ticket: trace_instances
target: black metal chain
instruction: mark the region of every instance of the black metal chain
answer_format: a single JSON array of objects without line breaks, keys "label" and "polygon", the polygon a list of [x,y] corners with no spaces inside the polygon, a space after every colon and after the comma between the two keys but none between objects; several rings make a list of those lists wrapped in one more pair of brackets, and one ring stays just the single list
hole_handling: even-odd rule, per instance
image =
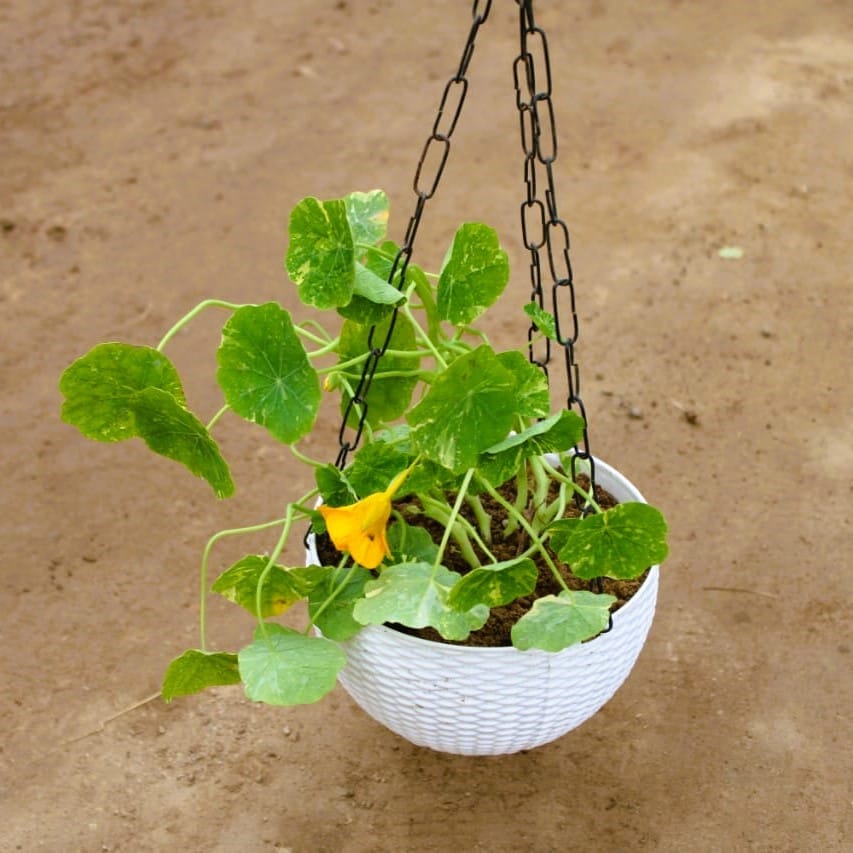
[{"label": "black metal chain", "polygon": [[[574,351],[579,332],[572,267],[569,256],[570,239],[567,224],[560,216],[557,207],[554,166],[558,151],[552,91],[552,79],[546,33],[535,23],[532,0],[517,0],[519,12],[520,51],[513,65],[517,107],[519,113],[526,194],[521,206],[522,241],[530,254],[531,299],[555,317],[557,341],[564,351],[568,390],[566,407],[577,412],[586,421],[586,410],[580,394],[580,374]],[[528,329],[528,352],[530,361],[540,367],[547,377],[551,353],[551,340],[539,334],[535,323]],[[571,477],[576,479],[581,461],[587,462],[591,489],[595,489],[595,463],[590,451],[588,430],[585,425],[581,443],[576,446],[571,461]],[[580,496],[575,495],[577,506],[584,512],[591,511]],[[545,180],[544,201],[540,195],[538,181],[543,171]],[[548,278],[543,282],[543,254],[547,259]],[[546,281],[550,282],[550,304],[546,305]]]},{"label": "black metal chain", "polygon": [[[568,388],[566,407],[577,412],[586,421],[586,410],[580,394],[580,375],[574,352],[579,332],[572,267],[569,256],[570,237],[567,224],[558,214],[553,164],[558,154],[550,62],[545,31],[535,24],[532,0],[516,0],[519,7],[520,52],[513,65],[517,107],[519,112],[526,193],[521,206],[522,239],[530,255],[531,299],[555,316],[557,341],[563,347]],[[388,282],[403,290],[414,243],[427,201],[435,195],[450,153],[451,143],[468,90],[468,71],[480,26],[485,22],[491,9],[491,0],[474,0],[471,24],[457,70],[445,85],[432,129],[420,154],[413,182],[416,203],[400,247],[391,266]],[[368,414],[367,396],[379,363],[390,344],[398,314],[395,307],[382,342],[375,340],[378,326],[371,326],[368,336],[369,352],[358,383],[343,413],[336,466],[344,468],[349,452],[358,447]],[[540,340],[535,323],[528,330],[529,359],[548,375],[552,343],[547,337]],[[591,486],[595,488],[595,468],[589,445],[588,429],[585,425],[581,443],[575,447],[571,463],[571,476],[575,480],[581,460],[587,463]],[[542,256],[546,255],[550,284],[550,304],[546,307]],[[537,181],[542,170],[545,176],[544,200],[539,196]],[[358,416],[354,426],[349,426],[353,412]],[[576,495],[580,509],[587,511],[581,499]]]},{"label": "black metal chain", "polygon": [[[388,276],[388,282],[403,290],[406,284],[406,273],[411,257],[414,243],[427,201],[435,195],[450,152],[451,138],[456,128],[468,90],[467,72],[475,49],[475,40],[481,25],[487,20],[491,7],[491,0],[474,0],[471,25],[456,72],[447,82],[441,97],[431,132],[424,145],[415,172],[413,187],[417,199],[402,244],[397,253]],[[345,465],[349,452],[357,448],[363,432],[368,410],[367,396],[380,359],[389,347],[399,311],[395,307],[387,330],[381,343],[376,340],[377,326],[371,326],[368,336],[369,353],[353,395],[345,408],[339,433],[339,450],[335,465],[342,469]],[[356,426],[348,426],[352,413],[357,415]]]}]

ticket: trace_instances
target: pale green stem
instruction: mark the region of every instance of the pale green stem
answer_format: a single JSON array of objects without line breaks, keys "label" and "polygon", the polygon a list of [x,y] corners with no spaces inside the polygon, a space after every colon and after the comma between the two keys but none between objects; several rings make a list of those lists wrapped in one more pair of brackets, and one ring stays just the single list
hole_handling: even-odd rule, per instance
[{"label": "pale green stem", "polygon": [[[369,353],[363,353],[346,361],[337,363],[333,365],[321,368],[317,368],[316,371],[320,375],[333,372],[343,371],[361,364],[369,358]],[[423,350],[409,351],[399,351],[387,350],[384,355],[394,357],[407,357],[421,359],[424,355],[433,354]],[[308,357],[313,357],[316,353],[311,353]]]},{"label": "pale green stem", "polygon": [[224,404],[220,409],[211,419],[206,426],[207,431],[210,432],[213,427],[222,416],[231,408],[229,404]]},{"label": "pale green stem", "polygon": [[557,519],[561,519],[565,513],[567,501],[567,487],[565,482],[561,482],[559,488],[557,500],[550,505],[549,510],[548,517],[544,519],[546,525]]},{"label": "pale green stem", "polygon": [[315,468],[322,467],[325,463],[313,459],[301,451],[294,445],[289,445],[289,448],[292,454],[300,461]]},{"label": "pale green stem", "polygon": [[544,470],[540,459],[534,457],[529,460],[530,468],[533,474],[535,484],[533,500],[533,505],[537,508],[547,503],[551,480]]},{"label": "pale green stem", "polygon": [[431,339],[429,335],[415,318],[408,304],[404,304],[401,308],[404,314],[411,323],[416,334],[421,340],[430,353],[435,359],[439,366],[443,369],[447,369],[447,363],[436,346]]},{"label": "pale green stem", "polygon": [[418,378],[431,385],[434,380],[434,371],[416,369],[406,371],[402,370],[386,371],[377,371],[374,375],[373,379],[388,378]]},{"label": "pale green stem", "polygon": [[[312,319],[307,319],[293,327],[296,333],[317,344],[325,345],[333,340],[323,326],[318,322]],[[318,331],[314,333],[308,331],[309,325]]]},{"label": "pale green stem", "polygon": [[[472,567],[476,567],[480,562],[471,544],[468,534],[474,530],[464,530],[458,520],[449,532],[458,547],[462,556]],[[448,524],[449,508],[428,507],[424,505],[423,514],[428,517],[440,523],[446,530],[450,528]]]},{"label": "pale green stem", "polygon": [[[483,540],[478,533],[463,516],[458,516],[452,527],[451,533],[464,559],[474,568],[478,567],[482,562],[473,549],[471,542],[472,538],[491,562],[497,562],[488,545]],[[450,525],[450,508],[443,502],[420,494],[424,515],[440,523],[447,529]]]},{"label": "pale green stem", "polygon": [[[524,463],[516,474],[516,492],[515,507],[520,515],[527,506],[529,489],[528,480],[528,472],[527,465]],[[511,516],[507,521],[504,531],[504,539],[514,533],[518,527],[517,516]]]},{"label": "pale green stem", "polygon": [[381,249],[375,245],[356,242],[354,246],[355,249],[359,249],[365,252],[370,251],[385,259],[393,263],[396,258],[396,254],[389,253]]},{"label": "pale green stem", "polygon": [[306,352],[307,357],[311,359],[320,357],[334,351],[338,348],[340,342],[339,339],[334,339],[326,343],[317,350],[310,352]]},{"label": "pale green stem", "polygon": [[440,565],[453,527],[459,514],[463,502],[472,478],[475,472],[474,468],[467,469],[455,501],[448,518],[448,523],[441,541],[437,555],[433,565],[433,577],[434,577]]},{"label": "pale green stem", "polygon": [[406,357],[419,359],[431,353],[431,351],[423,350],[397,350],[388,348],[383,355],[401,358],[406,358]]},{"label": "pale green stem", "polygon": [[347,360],[325,368],[319,368],[315,371],[320,375],[334,371],[340,371],[360,365],[368,359],[370,353],[366,352]]},{"label": "pale green stem", "polygon": [[467,326],[457,326],[457,331],[453,339],[454,342],[462,342],[462,338],[465,334],[481,339],[484,344],[490,345],[489,339],[483,331],[477,329],[466,325]]},{"label": "pale green stem", "polygon": [[471,345],[461,340],[448,340],[444,342],[444,348],[446,351],[464,354],[472,351]]},{"label": "pale green stem", "polygon": [[491,534],[491,519],[482,504],[478,495],[466,495],[466,502],[473,512],[477,522],[480,534],[486,541],[491,543],[492,539]]},{"label": "pale green stem", "polygon": [[157,351],[162,351],[165,346],[171,339],[176,334],[202,311],[209,307],[219,307],[233,311],[246,306],[217,299],[209,299],[201,302],[174,324],[168,331],[156,347]]},{"label": "pale green stem", "polygon": [[[437,343],[442,337],[441,326],[438,317],[438,312],[432,289],[429,283],[421,280],[417,280],[414,285],[414,289],[421,301],[421,306],[426,315],[427,323],[427,335],[432,341]],[[411,289],[407,296],[411,299]]]},{"label": "pale green stem", "polygon": [[517,518],[518,522],[530,536],[531,542],[536,548],[560,585],[565,591],[570,592],[566,583],[553,561],[539,535],[523,515],[519,513],[515,506],[503,498],[498,491],[485,481],[481,481],[490,495],[513,517]]},{"label": "pale green stem", "polygon": [[594,509],[596,513],[603,513],[602,509],[596,501],[590,491],[585,490],[568,476],[561,470],[551,465],[544,459],[539,459],[538,462],[549,477],[556,480],[572,489],[573,492],[579,495]]},{"label": "pale green stem", "polygon": [[280,518],[269,522],[238,528],[222,530],[210,537],[203,551],[200,572],[200,584],[201,590],[199,614],[201,651],[206,651],[206,626],[207,584],[209,558],[213,547],[220,539],[230,536],[248,534],[279,526],[285,523],[285,518]]},{"label": "pale green stem", "polygon": [[294,504],[288,504],[282,531],[273,549],[268,558],[267,562],[258,579],[256,589],[255,606],[258,623],[262,635],[267,638],[266,624],[262,615],[262,593],[264,584],[269,574],[274,567],[288,539],[294,518]]},{"label": "pale green stem", "polygon": [[544,529],[555,520],[563,517],[567,501],[567,488],[565,483],[560,482],[556,498],[537,508],[534,518],[534,525],[539,529]]}]

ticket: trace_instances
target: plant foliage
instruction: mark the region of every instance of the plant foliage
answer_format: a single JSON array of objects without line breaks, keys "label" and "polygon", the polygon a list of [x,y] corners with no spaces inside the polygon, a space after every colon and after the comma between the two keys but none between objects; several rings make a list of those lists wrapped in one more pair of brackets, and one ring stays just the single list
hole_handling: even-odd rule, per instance
[{"label": "plant foliage", "polygon": [[[185,466],[223,499],[236,491],[231,473],[211,430],[229,414],[264,430],[270,440],[290,447],[316,485],[287,502],[282,518],[214,535],[201,562],[205,598],[210,590],[245,609],[256,624],[252,640],[237,652],[207,650],[205,607],[201,607],[201,647],[179,655],[168,668],[162,690],[167,700],[213,686],[242,682],[249,699],[279,705],[313,702],[331,690],[346,660],[342,645],[366,625],[394,623],[416,628],[432,627],[448,640],[463,641],[486,622],[491,609],[533,594],[541,566],[552,572],[562,591],[538,599],[512,630],[514,646],[555,652],[595,636],[607,627],[613,596],[568,588],[556,562],[563,562],[579,578],[635,578],[666,556],[666,525],[659,511],[643,503],[625,503],[603,511],[560,462],[583,438],[584,422],[574,411],[551,411],[547,379],[522,350],[496,351],[476,323],[503,293],[509,278],[508,260],[495,231],[482,223],[465,223],[456,231],[439,274],[430,275],[412,263],[400,265],[397,246],[387,237],[389,202],[380,190],[329,200],[303,198],[291,212],[285,268],[306,311],[300,320],[279,303],[234,304],[212,299],[196,307],[168,331],[158,347],[119,342],[99,344],[68,367],[61,378],[62,418],[89,438],[108,443],[139,437],[156,453]],[[202,310],[213,307],[228,311],[216,356],[221,409],[205,424],[189,407],[178,370],[161,350]],[[341,430],[359,430],[361,442],[343,470],[307,452],[325,394],[336,395],[347,419]],[[306,521],[356,553],[373,555],[365,568],[345,552],[335,565],[292,565],[284,555],[296,523]],[[211,547],[221,536],[275,531],[272,553],[246,555],[207,583]],[[495,534],[480,501],[485,494],[506,505],[509,529],[524,529],[529,549],[511,559],[498,559]],[[415,502],[446,531],[441,543],[408,521],[397,505],[402,498]],[[539,334],[559,341],[555,318],[534,301],[524,308]],[[298,602],[306,603],[309,623],[302,633],[278,620]],[[444,562],[450,540],[471,565],[465,574],[449,569]],[[582,518],[563,518],[566,505],[577,498],[587,508]],[[514,479],[516,499],[507,501],[496,490]],[[317,311],[328,314],[334,324],[316,321]],[[460,511],[465,504],[474,512],[475,524]],[[296,479],[282,466],[281,480]]]}]

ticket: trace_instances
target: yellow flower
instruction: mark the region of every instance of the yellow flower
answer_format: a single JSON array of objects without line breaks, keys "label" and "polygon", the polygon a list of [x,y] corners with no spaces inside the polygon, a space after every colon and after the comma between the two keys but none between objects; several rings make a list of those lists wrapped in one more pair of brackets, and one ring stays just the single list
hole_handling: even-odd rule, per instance
[{"label": "yellow flower", "polygon": [[351,505],[339,507],[320,506],[319,510],[325,520],[328,532],[335,547],[340,551],[349,553],[356,563],[368,569],[375,569],[390,552],[387,540],[386,529],[391,513],[391,500],[405,480],[415,463],[396,476],[385,491],[372,494]]}]

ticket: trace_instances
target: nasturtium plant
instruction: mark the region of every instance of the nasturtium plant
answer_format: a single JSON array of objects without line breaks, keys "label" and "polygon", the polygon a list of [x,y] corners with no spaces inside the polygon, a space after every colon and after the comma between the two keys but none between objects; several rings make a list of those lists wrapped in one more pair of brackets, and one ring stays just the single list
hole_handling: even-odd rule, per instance
[{"label": "nasturtium plant", "polygon": [[545,596],[535,601],[531,610],[519,619],[512,629],[513,644],[521,650],[536,649],[553,652],[559,651],[569,646],[595,636],[607,627],[609,620],[609,608],[616,600],[614,596],[581,590],[577,591],[563,591],[556,595]]},{"label": "nasturtium plant", "polygon": [[219,366],[217,380],[231,409],[242,417],[266,427],[275,437],[285,443],[293,443],[309,432],[316,418],[322,394],[317,374],[310,363],[288,312],[274,302],[258,306],[248,305],[237,309],[222,329],[222,341],[217,354]]},{"label": "nasturtium plant", "polygon": [[[528,603],[511,631],[517,649],[556,652],[606,631],[616,599],[596,585],[601,578],[637,579],[667,555],[666,523],[659,511],[643,503],[622,503],[604,510],[589,487],[570,476],[569,456],[585,437],[585,421],[573,411],[551,408],[547,375],[528,358],[528,348],[542,338],[561,339],[556,320],[536,301],[524,307],[535,336],[515,350],[497,351],[479,321],[502,294],[509,280],[508,257],[492,227],[470,222],[457,229],[438,274],[423,270],[388,236],[389,200],[383,191],[373,190],[330,200],[303,198],[290,214],[285,265],[292,287],[289,298],[257,304],[210,299],[194,307],[153,346],[136,342],[102,342],[72,363],[61,376],[62,418],[89,438],[110,444],[134,438],[203,479],[219,499],[258,485],[250,480],[236,484],[216,436],[228,421],[290,451],[291,460],[273,453],[276,484],[304,484],[284,502],[280,517],[215,533],[201,559],[200,643],[176,657],[167,669],[161,694],[168,700],[212,687],[242,683],[249,699],[280,706],[314,702],[331,690],[347,660],[343,648],[368,624],[433,630],[449,642],[462,643],[484,626],[495,609]],[[202,311],[225,311],[213,375],[222,394],[218,409],[201,418],[189,405],[179,369],[164,353],[170,341]],[[238,606],[255,629],[241,649],[211,649],[207,629],[207,598],[212,593]],[[212,572],[214,547],[223,537],[273,535],[269,553],[251,553]],[[319,443],[318,420],[323,409],[340,414],[336,461]],[[301,538],[307,525],[332,543],[312,565],[303,564]],[[292,609],[308,620],[303,631],[290,625]]]},{"label": "nasturtium plant", "polygon": [[228,466],[206,428],[187,407],[181,382],[175,367],[162,353],[148,347],[117,343],[103,343],[75,361],[63,374],[59,385],[65,399],[62,409],[62,419],[76,427],[87,437],[106,442],[113,442],[139,436],[154,452],[182,463],[193,473],[207,480],[218,497],[228,497],[235,491]]},{"label": "nasturtium plant", "polygon": [[509,279],[509,266],[506,252],[500,246],[497,233],[488,226],[478,223],[465,223],[456,232],[450,252],[439,278],[437,290],[437,306],[440,318],[459,326],[470,323],[494,303],[503,291]]},{"label": "nasturtium plant", "polygon": [[[371,344],[382,344],[387,338],[389,347],[383,359],[382,370],[374,375],[366,402],[367,420],[372,426],[395,420],[407,410],[418,379],[417,375],[419,354],[414,329],[408,316],[398,316],[393,320],[389,317],[371,326],[365,326],[348,320],[342,325],[337,344],[339,360],[335,374],[337,382],[350,392],[342,395],[342,408],[345,408],[360,380],[360,367],[363,363],[365,353],[369,351]],[[352,409],[352,420],[357,420],[360,415],[360,409]]]},{"label": "nasturtium plant", "polygon": [[237,684],[241,682],[237,655],[223,652],[206,652],[199,650],[189,649],[171,663],[165,675],[161,692],[164,700],[168,701],[179,696],[192,694],[210,687]]},{"label": "nasturtium plant", "polygon": [[269,565],[268,558],[258,555],[250,555],[241,559],[220,575],[211,587],[212,591],[243,607],[253,614],[264,618],[283,613],[296,602],[302,600],[320,578],[312,577],[311,569],[289,569],[277,564]]},{"label": "nasturtium plant", "polygon": [[245,685],[246,695],[254,701],[275,705],[288,705],[307,704],[317,701],[334,687],[338,674],[347,661],[340,648],[328,638],[307,636],[290,628],[273,623],[264,623],[256,629],[254,642],[240,651],[238,658],[239,673]]},{"label": "nasturtium plant", "polygon": [[345,200],[322,201],[309,197],[300,202],[290,214],[290,244],[286,261],[288,273],[299,289],[299,295],[303,302],[319,309],[327,309],[345,305],[351,300],[355,286],[355,247]]},{"label": "nasturtium plant", "polygon": [[513,374],[502,365],[493,350],[484,344],[472,351],[460,356],[435,378],[427,392],[406,417],[411,428],[414,447],[428,459],[442,465],[457,474],[475,466],[479,454],[508,433],[518,414],[517,400],[514,395],[516,385]]}]

